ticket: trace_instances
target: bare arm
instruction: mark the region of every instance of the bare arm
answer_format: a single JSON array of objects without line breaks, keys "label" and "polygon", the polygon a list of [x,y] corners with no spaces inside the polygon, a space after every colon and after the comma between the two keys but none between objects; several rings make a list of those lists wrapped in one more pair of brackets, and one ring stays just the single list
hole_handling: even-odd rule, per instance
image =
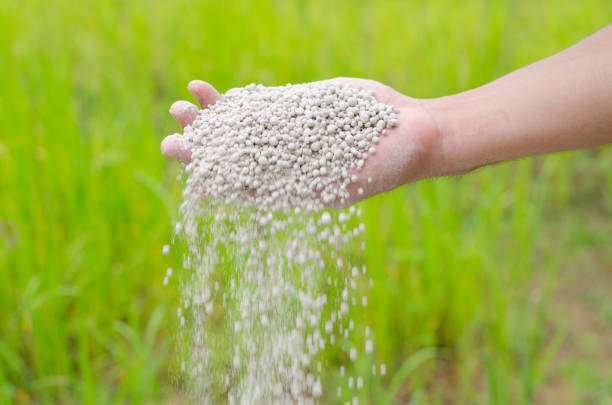
[{"label": "bare arm", "polygon": [[439,128],[441,139],[439,154],[440,164],[431,175],[461,173],[491,163],[526,156],[602,145],[612,141],[612,26],[608,26],[566,50],[518,70],[484,86],[452,96],[423,101],[426,109],[431,113]]},{"label": "bare arm", "polygon": [[[378,146],[376,154],[367,160],[357,182],[350,185],[351,199],[346,203],[351,204],[368,197],[420,179],[465,173],[482,166],[505,160],[571,149],[591,147],[612,142],[612,26],[608,26],[566,50],[518,70],[481,87],[454,95],[433,99],[415,99],[404,95],[376,81],[350,78],[337,78],[333,80],[349,85],[374,90],[377,98],[399,108],[399,123]],[[215,102],[220,96],[210,84],[200,81],[192,81],[188,87],[203,108]],[[176,101],[169,111],[183,127],[190,124],[196,117],[197,107],[186,101]],[[186,162],[190,160],[191,152],[180,149],[177,136],[169,136],[162,142],[162,152]]]}]

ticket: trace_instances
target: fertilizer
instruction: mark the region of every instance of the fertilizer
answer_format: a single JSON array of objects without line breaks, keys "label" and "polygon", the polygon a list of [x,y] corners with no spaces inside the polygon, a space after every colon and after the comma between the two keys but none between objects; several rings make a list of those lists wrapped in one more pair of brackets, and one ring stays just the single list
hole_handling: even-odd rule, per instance
[{"label": "fertilizer", "polygon": [[[176,236],[187,247],[182,266],[188,271],[182,283],[183,303],[178,311],[181,326],[179,336],[183,343],[182,365],[191,399],[198,403],[262,404],[312,403],[322,396],[325,383],[321,378],[326,364],[325,349],[343,352],[346,362],[354,362],[361,356],[372,355],[373,343],[368,326],[357,326],[351,316],[358,308],[367,306],[367,298],[360,287],[369,283],[365,267],[349,263],[347,252],[366,248],[360,237],[366,227],[360,222],[361,210],[351,207],[342,211],[328,211],[325,207],[346,205],[350,200],[349,184],[358,182],[360,171],[392,127],[398,124],[396,109],[375,99],[373,92],[331,83],[314,83],[277,87],[250,85],[222,96],[215,104],[201,111],[181,137],[182,146],[191,150],[191,160],[184,168],[185,185]],[[357,402],[358,391],[364,387],[364,375],[346,375],[342,365],[338,374],[346,381],[336,387],[334,394]],[[372,373],[385,373],[383,365],[372,365]],[[167,269],[164,285],[172,275],[172,269]]]},{"label": "fertilizer", "polygon": [[192,162],[185,168],[189,176],[186,192],[207,196],[227,202],[247,202],[274,210],[298,207],[313,211],[335,203],[345,204],[349,197],[347,186],[359,178],[355,172],[362,168],[369,156],[376,153],[376,146],[391,127],[397,124],[396,109],[375,100],[373,92],[329,83],[313,83],[280,87],[248,86],[223,97],[215,104],[200,112],[192,125],[185,128],[182,139],[184,147],[191,149]]}]

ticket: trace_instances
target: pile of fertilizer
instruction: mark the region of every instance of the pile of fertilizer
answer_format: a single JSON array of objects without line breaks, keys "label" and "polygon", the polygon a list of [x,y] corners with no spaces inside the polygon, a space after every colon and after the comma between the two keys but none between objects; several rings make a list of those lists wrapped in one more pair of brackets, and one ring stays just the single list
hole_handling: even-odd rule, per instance
[{"label": "pile of fertilizer", "polygon": [[391,127],[398,123],[395,107],[378,102],[370,91],[329,83],[311,83],[278,87],[251,85],[224,96],[215,104],[199,112],[195,121],[184,130],[183,144],[192,150],[192,160],[186,169],[189,176],[187,192],[211,197],[227,202],[246,202],[275,209],[299,207],[314,211],[335,202],[342,204],[350,198],[346,187],[357,180],[355,173],[362,168],[369,156],[376,152],[376,146]]},{"label": "pile of fertilizer", "polygon": [[[248,86],[221,97],[217,103],[199,112],[195,121],[184,129],[183,146],[191,149],[191,162],[186,165],[181,219],[176,228],[177,240],[184,242],[186,249],[183,264],[187,272],[182,283],[183,303],[177,312],[181,321],[180,341],[185,343],[182,365],[191,399],[198,403],[262,404],[314,403],[330,384],[321,377],[330,373],[327,361],[331,349],[342,364],[356,361],[359,356],[371,356],[373,345],[369,327],[355,324],[354,315],[368,303],[364,290],[373,281],[367,279],[365,266],[351,265],[348,253],[366,247],[361,239],[365,226],[359,221],[361,210],[354,207],[338,212],[322,209],[335,203],[342,205],[350,198],[347,185],[358,180],[358,173],[390,127],[397,125],[397,110],[376,100],[372,92],[329,83],[314,83],[279,87]],[[354,367],[342,365],[336,376],[345,382],[331,388],[340,399],[356,403],[366,375],[350,375]],[[385,364],[376,366],[371,358],[372,373],[385,373]]]}]

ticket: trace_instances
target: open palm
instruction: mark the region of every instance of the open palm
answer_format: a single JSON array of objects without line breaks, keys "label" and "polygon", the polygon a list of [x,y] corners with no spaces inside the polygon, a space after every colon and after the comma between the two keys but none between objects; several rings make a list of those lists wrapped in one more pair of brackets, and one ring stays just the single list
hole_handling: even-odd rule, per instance
[{"label": "open palm", "polygon": [[[357,78],[334,78],[329,81],[353,87],[360,87],[374,91],[378,100],[399,108],[398,119],[399,123],[396,127],[389,129],[376,148],[376,153],[368,158],[363,168],[357,173],[358,181],[350,184],[348,188],[351,198],[344,204],[335,203],[334,207],[350,205],[370,196],[387,191],[409,182],[432,176],[437,172],[436,167],[431,163],[436,161],[435,152],[440,149],[440,135],[435,122],[429,114],[420,100],[408,97],[377,81]],[[203,109],[214,103],[221,97],[212,85],[199,80],[195,80],[189,83],[188,88]],[[182,100],[173,103],[169,112],[180,124],[182,128],[192,123],[197,116],[198,108],[190,102]],[[170,135],[163,140],[161,145],[162,153],[188,163],[191,158],[191,151],[183,149],[177,135]]]}]

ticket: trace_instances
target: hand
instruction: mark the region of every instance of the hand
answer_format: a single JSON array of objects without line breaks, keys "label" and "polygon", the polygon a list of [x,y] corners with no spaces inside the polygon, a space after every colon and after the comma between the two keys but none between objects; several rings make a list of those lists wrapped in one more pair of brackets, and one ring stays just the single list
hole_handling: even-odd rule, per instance
[{"label": "hand", "polygon": [[[377,99],[387,104],[393,105],[399,109],[397,126],[387,131],[376,148],[375,154],[369,157],[361,171],[356,172],[359,181],[350,184],[348,188],[351,198],[343,204],[337,202],[332,207],[339,208],[353,204],[370,196],[390,190],[407,183],[425,178],[443,174],[442,165],[443,160],[439,155],[441,139],[435,120],[428,112],[424,101],[405,96],[391,88],[376,81],[356,78],[336,78],[331,81],[345,85],[373,90]],[[188,88],[202,108],[215,103],[221,96],[209,83],[197,80],[189,83]],[[196,106],[186,101],[177,101],[170,107],[170,113],[184,127],[191,124],[196,117],[198,110]],[[190,161],[191,152],[181,148],[179,140],[175,134],[164,138],[161,147],[163,153],[186,163]]]}]

